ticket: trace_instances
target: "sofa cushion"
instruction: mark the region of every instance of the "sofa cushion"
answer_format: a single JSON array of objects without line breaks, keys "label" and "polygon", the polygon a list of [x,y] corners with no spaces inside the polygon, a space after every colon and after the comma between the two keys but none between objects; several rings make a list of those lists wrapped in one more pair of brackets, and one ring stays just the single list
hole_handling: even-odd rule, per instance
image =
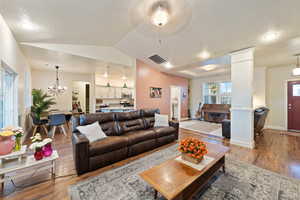
[{"label": "sofa cushion", "polygon": [[106,135],[101,128],[98,122],[97,121],[93,123],[88,125],[82,126],[78,126],[77,129],[83,134],[87,137],[90,143],[103,139],[107,137]]},{"label": "sofa cushion", "polygon": [[92,113],[94,114],[81,115],[80,117],[80,121],[79,125],[82,126],[94,123],[94,122],[98,121],[102,129],[107,136],[112,136],[117,135],[116,133],[117,131],[115,119],[115,113]]},{"label": "sofa cushion", "polygon": [[153,130],[147,129],[149,130],[144,130],[129,132],[124,134],[123,137],[127,137],[128,139],[128,144],[131,145],[148,140],[153,139],[155,139],[157,136],[156,132]]},{"label": "sofa cushion", "polygon": [[154,127],[167,127],[169,126],[169,122],[168,115],[163,115],[155,113],[155,120]]},{"label": "sofa cushion", "polygon": [[140,111],[134,111],[130,112],[116,113],[116,119],[119,126],[118,136],[119,135],[123,135],[124,133],[141,130],[145,128],[145,125],[141,116],[141,115]]},{"label": "sofa cushion", "polygon": [[127,147],[128,141],[129,140],[125,137],[119,136],[110,136],[102,140],[91,143],[90,144],[89,151],[89,155],[91,156],[95,156],[109,152],[120,149],[126,147]]},{"label": "sofa cushion", "polygon": [[176,129],[173,127],[158,127],[151,129],[153,130],[157,133],[157,137],[161,137],[169,135],[174,134],[176,133]]},{"label": "sofa cushion", "polygon": [[145,128],[153,128],[154,126],[155,118],[154,120],[155,113],[159,114],[160,113],[159,109],[143,109],[142,111],[141,109],[141,114],[145,121]]}]

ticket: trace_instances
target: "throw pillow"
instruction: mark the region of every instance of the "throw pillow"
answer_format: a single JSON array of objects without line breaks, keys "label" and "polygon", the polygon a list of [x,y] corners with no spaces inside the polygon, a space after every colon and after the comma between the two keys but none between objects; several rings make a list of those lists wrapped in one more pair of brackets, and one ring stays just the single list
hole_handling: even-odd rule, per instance
[{"label": "throw pillow", "polygon": [[86,136],[90,143],[103,139],[107,137],[105,133],[103,131],[98,122],[98,121],[92,124],[84,126],[80,126],[76,128],[80,131],[80,132]]},{"label": "throw pillow", "polygon": [[155,120],[154,127],[168,127],[169,125],[168,115],[163,115],[155,113]]}]

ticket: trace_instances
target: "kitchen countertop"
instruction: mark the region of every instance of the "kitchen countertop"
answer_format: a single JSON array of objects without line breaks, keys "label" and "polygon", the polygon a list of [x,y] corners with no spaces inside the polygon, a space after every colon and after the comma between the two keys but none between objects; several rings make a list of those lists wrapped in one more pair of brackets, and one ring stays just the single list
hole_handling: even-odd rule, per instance
[{"label": "kitchen countertop", "polygon": [[135,108],[133,107],[106,107],[102,108],[99,109],[103,110],[132,110]]}]

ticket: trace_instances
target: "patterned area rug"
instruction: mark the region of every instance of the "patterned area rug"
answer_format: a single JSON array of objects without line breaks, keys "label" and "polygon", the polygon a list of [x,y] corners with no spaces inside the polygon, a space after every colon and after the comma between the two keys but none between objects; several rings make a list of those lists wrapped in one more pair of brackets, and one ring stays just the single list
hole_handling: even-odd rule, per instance
[{"label": "patterned area rug", "polygon": [[[226,160],[226,174],[221,173],[217,173],[209,185],[196,195],[192,200],[300,200],[300,181],[286,177],[281,176],[277,174],[257,167],[249,164],[240,162],[227,157]],[[106,172],[94,177],[78,183],[70,187],[69,192],[72,200],[154,200],[154,191],[149,185],[140,178],[138,174],[145,170],[166,160],[175,157],[178,153],[176,149],[178,145],[174,145],[163,150],[159,151],[123,166]],[[165,200],[163,196],[159,196],[159,200]]]},{"label": "patterned area rug", "polygon": [[207,121],[192,120],[188,120],[190,121],[186,121],[180,122],[180,128],[185,128],[183,129],[191,130],[197,132],[211,135],[215,136],[222,137],[222,129],[221,124],[206,122]]}]

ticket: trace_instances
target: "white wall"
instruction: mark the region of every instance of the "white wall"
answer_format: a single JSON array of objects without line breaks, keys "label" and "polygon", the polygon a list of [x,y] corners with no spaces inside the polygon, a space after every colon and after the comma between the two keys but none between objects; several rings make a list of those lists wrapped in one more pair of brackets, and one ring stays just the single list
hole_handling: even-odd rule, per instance
[{"label": "white wall", "polygon": [[30,110],[31,88],[31,77],[30,66],[23,54],[18,44],[9,28],[4,20],[0,14],[0,61],[4,63],[17,73],[18,91],[18,114],[21,118],[21,125],[24,126],[25,119],[26,113]]},{"label": "white wall", "polygon": [[[285,130],[287,127],[286,123],[287,121],[287,101],[286,103],[287,97],[287,81],[290,80],[295,80],[295,77],[292,76],[292,71],[294,67],[292,66],[281,66],[283,67],[278,67],[268,68],[267,71],[267,105],[269,109],[270,107],[270,112],[268,117],[267,120],[267,127],[277,129],[281,129]],[[300,78],[297,79],[300,80]]]},{"label": "white wall", "polygon": [[254,73],[253,90],[254,88],[253,95],[253,107],[255,108],[263,106],[266,106],[266,67],[257,67],[255,68],[254,69]]},{"label": "white wall", "polygon": [[194,118],[200,102],[203,102],[203,93],[202,88],[203,90],[203,84],[209,82],[216,82],[231,81],[231,79],[230,74],[227,74],[223,75],[208,77],[199,78],[190,80],[190,99],[189,97],[190,105],[190,109],[192,118]]},{"label": "white wall", "polygon": [[[68,89],[65,93],[61,95],[56,98],[57,104],[52,107],[54,108],[65,111],[70,110],[72,110],[72,95],[73,81],[79,81],[88,82],[91,84],[90,87],[90,111],[93,112],[95,111],[95,93],[94,74],[86,74],[72,73],[68,73],[60,72],[59,77],[60,75],[60,84],[64,86],[68,87]],[[54,83],[56,75],[55,76],[55,71],[44,71],[33,69],[32,72],[32,88],[38,89],[42,89],[43,91],[47,91],[48,86]]]}]

